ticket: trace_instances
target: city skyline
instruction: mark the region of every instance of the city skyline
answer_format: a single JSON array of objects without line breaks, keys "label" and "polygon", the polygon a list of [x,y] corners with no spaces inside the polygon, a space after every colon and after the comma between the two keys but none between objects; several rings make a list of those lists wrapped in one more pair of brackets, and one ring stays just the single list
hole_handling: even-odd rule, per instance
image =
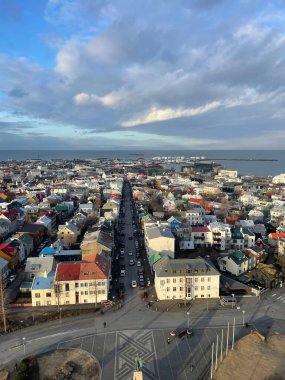
[{"label": "city skyline", "polygon": [[0,5],[0,89],[0,133],[1,149],[157,149],[283,149],[284,132],[284,49],[285,45],[284,22],[284,1],[259,2],[242,0],[232,3],[221,0],[165,1],[166,0],[132,2],[128,0],[108,1],[58,0],[21,2],[16,0],[3,0]]}]

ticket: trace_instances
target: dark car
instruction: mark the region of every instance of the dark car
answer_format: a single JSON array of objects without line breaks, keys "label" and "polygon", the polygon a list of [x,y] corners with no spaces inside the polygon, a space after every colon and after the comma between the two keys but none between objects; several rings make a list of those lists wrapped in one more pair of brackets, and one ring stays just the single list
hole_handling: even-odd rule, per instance
[{"label": "dark car", "polygon": [[170,333],[171,336],[177,337],[181,338],[186,335],[189,336],[193,335],[193,333],[192,329],[182,328],[177,328],[173,330]]}]

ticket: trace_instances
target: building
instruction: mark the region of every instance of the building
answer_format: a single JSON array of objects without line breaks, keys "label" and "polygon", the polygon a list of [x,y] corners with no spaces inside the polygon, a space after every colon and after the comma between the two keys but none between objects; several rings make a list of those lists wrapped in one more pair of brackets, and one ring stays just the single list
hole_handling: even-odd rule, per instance
[{"label": "building", "polygon": [[180,300],[191,300],[199,298],[219,298],[219,285],[220,273],[208,262],[202,258],[192,259],[179,259],[171,260],[168,256],[164,256],[153,266],[155,273],[155,287],[158,300],[171,300],[175,299]]},{"label": "building", "polygon": [[58,228],[57,238],[68,245],[76,243],[79,235],[80,235],[80,229],[74,224],[69,222],[65,222],[67,223],[63,225],[59,225]]},{"label": "building", "polygon": [[240,251],[233,252],[225,256],[217,258],[217,263],[221,271],[226,271],[236,276],[238,276],[246,272],[249,268],[248,258],[245,253],[239,250]]},{"label": "building", "polygon": [[172,258],[174,258],[175,248],[175,239],[172,233],[169,228],[162,226],[152,224],[150,225],[146,225],[145,232],[145,245],[148,257],[152,256],[154,253],[159,252],[163,255],[167,255]]},{"label": "building", "polygon": [[209,227],[212,232],[212,237],[213,247],[218,250],[223,251],[229,246],[231,239],[231,229],[229,225],[217,222],[213,222],[215,223],[210,223]]},{"label": "building", "polygon": [[212,246],[213,240],[212,235],[212,231],[206,226],[193,226],[192,228],[191,239],[194,243],[195,248],[202,247],[206,247],[204,248],[210,247]]},{"label": "building", "polygon": [[205,210],[202,208],[194,208],[194,209],[186,211],[186,215],[185,215],[191,226],[204,225],[205,219],[204,221]]}]

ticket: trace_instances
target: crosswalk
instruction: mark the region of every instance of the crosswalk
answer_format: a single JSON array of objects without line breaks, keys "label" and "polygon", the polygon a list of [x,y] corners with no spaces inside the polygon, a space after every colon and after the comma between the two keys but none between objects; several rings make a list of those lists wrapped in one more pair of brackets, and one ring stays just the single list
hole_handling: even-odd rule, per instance
[{"label": "crosswalk", "polygon": [[284,303],[285,303],[285,296],[283,296],[281,295],[277,297],[275,296],[277,296],[277,293],[275,293],[271,295],[271,297],[275,297],[277,298],[275,298],[275,299],[280,301]]}]

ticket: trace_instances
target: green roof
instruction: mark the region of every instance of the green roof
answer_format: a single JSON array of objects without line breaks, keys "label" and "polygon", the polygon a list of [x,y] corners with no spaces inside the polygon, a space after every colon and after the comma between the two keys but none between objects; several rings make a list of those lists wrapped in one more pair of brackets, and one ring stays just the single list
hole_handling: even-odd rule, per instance
[{"label": "green roof", "polygon": [[185,204],[189,202],[185,199],[177,199],[179,200],[174,200],[174,202],[176,205],[179,204]]},{"label": "green roof", "polygon": [[254,233],[247,228],[243,228],[242,230],[243,234],[245,234],[251,236],[255,236]]},{"label": "green roof", "polygon": [[150,264],[152,266],[162,258],[160,257],[162,257],[160,253],[157,252],[155,253],[149,258]]},{"label": "green roof", "polygon": [[242,234],[239,228],[233,228],[231,229],[232,239],[244,239]]}]

